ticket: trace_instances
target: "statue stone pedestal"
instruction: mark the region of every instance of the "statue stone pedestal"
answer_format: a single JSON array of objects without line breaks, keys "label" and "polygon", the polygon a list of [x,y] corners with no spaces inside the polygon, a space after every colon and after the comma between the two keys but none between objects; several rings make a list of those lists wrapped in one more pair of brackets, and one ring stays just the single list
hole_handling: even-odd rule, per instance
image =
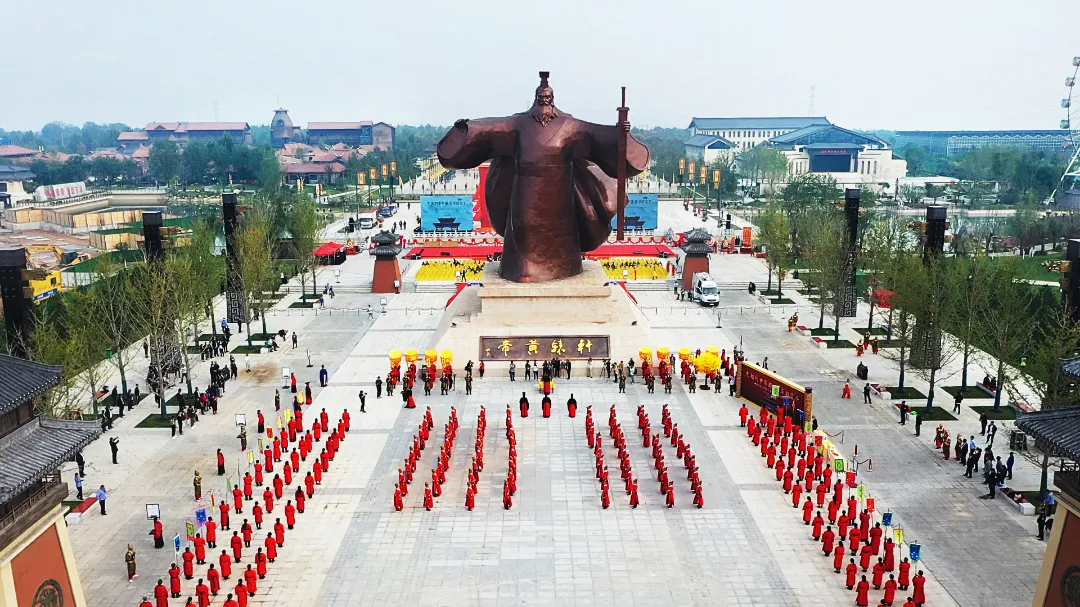
[{"label": "statue stone pedestal", "polygon": [[[617,284],[611,284],[599,262],[585,260],[582,275],[540,283],[517,283],[500,278],[498,261],[486,264],[481,286],[467,287],[448,308],[431,346],[440,351],[447,349],[454,351],[455,360],[481,360],[480,337],[554,336],[608,336],[613,360],[625,360],[635,356],[641,347],[653,345],[647,333],[648,321],[623,289]],[[487,366],[506,367],[509,363],[487,360]],[[594,369],[603,362],[598,356],[594,361]]]}]

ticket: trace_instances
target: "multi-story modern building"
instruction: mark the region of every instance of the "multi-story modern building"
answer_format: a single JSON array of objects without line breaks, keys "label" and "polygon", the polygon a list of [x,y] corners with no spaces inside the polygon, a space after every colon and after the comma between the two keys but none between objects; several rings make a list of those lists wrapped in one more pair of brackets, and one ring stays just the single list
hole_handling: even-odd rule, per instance
[{"label": "multi-story modern building", "polygon": [[946,156],[959,155],[971,150],[989,146],[1000,146],[1022,148],[1052,153],[1069,153],[1073,148],[1073,142],[1070,132],[1066,130],[999,130],[995,131],[897,131],[894,147],[899,151],[910,145],[926,147],[933,154]]},{"label": "multi-story modern building", "polygon": [[722,138],[732,144],[734,151],[743,151],[759,145],[772,138],[810,126],[831,124],[826,117],[753,117],[731,118],[704,118],[694,117],[690,124],[691,137],[699,135],[708,135]]},{"label": "multi-story modern building", "polygon": [[791,177],[809,173],[826,174],[835,179],[838,185],[879,188],[884,184],[893,184],[907,174],[906,161],[894,157],[888,143],[878,137],[845,129],[832,124],[824,117],[792,117],[762,118],[694,118],[690,124],[691,137],[684,142],[687,157],[711,164],[718,160],[727,161],[748,150],[758,146],[765,146],[782,151],[788,162],[788,170]]}]

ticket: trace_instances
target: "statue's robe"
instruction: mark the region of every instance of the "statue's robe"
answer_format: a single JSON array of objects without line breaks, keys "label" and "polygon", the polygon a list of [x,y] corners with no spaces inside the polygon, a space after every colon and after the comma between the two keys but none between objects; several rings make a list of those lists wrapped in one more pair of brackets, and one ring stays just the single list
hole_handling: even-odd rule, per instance
[{"label": "statue's robe", "polygon": [[[619,127],[584,122],[560,111],[559,116],[546,125],[541,125],[527,112],[508,117],[471,120],[454,126],[438,144],[438,156],[444,167],[469,170],[491,159],[485,195],[492,225],[505,241],[500,273],[502,277],[515,282],[539,282],[576,275],[582,271],[581,255],[601,245],[611,232],[611,220],[617,211],[616,190]],[[627,177],[636,176],[648,167],[650,154],[647,146],[627,135]]]}]

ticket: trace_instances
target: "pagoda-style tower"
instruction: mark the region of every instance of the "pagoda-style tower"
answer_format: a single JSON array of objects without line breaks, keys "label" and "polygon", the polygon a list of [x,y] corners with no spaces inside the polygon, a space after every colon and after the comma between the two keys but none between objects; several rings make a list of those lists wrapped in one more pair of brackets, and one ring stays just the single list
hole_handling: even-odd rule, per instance
[{"label": "pagoda-style tower", "polygon": [[373,253],[376,259],[372,287],[372,293],[400,293],[402,275],[398,259],[401,249],[397,244],[399,237],[391,232],[383,230],[370,238],[376,245]]},{"label": "pagoda-style tower", "polygon": [[713,237],[704,230],[697,228],[686,233],[686,241],[681,247],[685,254],[681,280],[681,288],[690,291],[693,287],[693,277],[696,272],[710,272],[710,265],[709,254],[713,252],[713,247],[706,242]]}]

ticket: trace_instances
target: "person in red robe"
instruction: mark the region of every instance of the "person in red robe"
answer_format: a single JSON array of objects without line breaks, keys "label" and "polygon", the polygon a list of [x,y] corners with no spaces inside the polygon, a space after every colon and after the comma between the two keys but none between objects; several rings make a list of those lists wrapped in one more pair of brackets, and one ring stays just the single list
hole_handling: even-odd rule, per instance
[{"label": "person in red robe", "polygon": [[308,472],[304,479],[304,483],[307,496],[310,498],[312,497],[314,492],[315,480],[311,472]]},{"label": "person in red robe", "polygon": [[814,517],[812,521],[812,537],[815,541],[819,541],[821,537],[822,533],[822,529],[824,525],[824,520],[819,510]]},{"label": "person in red robe", "polygon": [[883,559],[886,571],[890,572],[895,569],[895,559],[894,554],[895,544],[891,538],[886,538],[883,549],[884,550]]},{"label": "person in red robe", "polygon": [[204,583],[203,579],[200,578],[197,583],[195,591],[198,607],[209,607],[210,603],[210,588]]},{"label": "person in red robe", "polygon": [[403,502],[401,490],[399,485],[395,482],[395,488],[393,500],[394,510],[400,512],[403,508]]},{"label": "person in red robe", "polygon": [[262,548],[259,548],[254,556],[255,566],[256,564],[256,571],[259,580],[264,579],[267,573],[267,556],[262,552]]},{"label": "person in red robe", "polygon": [[910,585],[910,572],[911,564],[908,559],[908,557],[904,557],[902,562],[899,565],[899,569],[898,582],[900,590],[906,591]]},{"label": "person in red robe", "polygon": [[[283,477],[284,485],[291,485],[293,480],[293,472],[291,462],[286,461],[283,467]],[[278,496],[280,500],[281,496]]]},{"label": "person in red robe", "polygon": [[221,573],[215,568],[214,564],[210,564],[206,574],[210,592],[210,595],[217,596],[220,590],[221,583]]},{"label": "person in red robe", "polygon": [[168,605],[169,592],[162,579],[158,579],[157,583],[154,589],[155,607],[167,607]]},{"label": "person in red robe", "polygon": [[526,392],[522,392],[522,396],[519,400],[519,413],[520,417],[524,418],[528,417],[529,406],[529,402],[526,396]]},{"label": "person in red robe", "polygon": [[475,506],[475,489],[471,482],[467,488],[465,504],[467,510],[472,511]]},{"label": "person in red robe", "polygon": [[882,601],[883,601],[885,605],[891,606],[895,599],[895,595],[897,588],[897,583],[892,574],[890,574],[888,579],[884,584],[884,593]]},{"label": "person in red robe", "polygon": [[[284,483],[279,475],[275,475],[272,483],[273,485],[275,498],[280,500],[283,496]],[[269,506],[266,510],[270,511]]]},{"label": "person in red robe", "polygon": [[882,559],[879,558],[872,568],[872,584],[875,589],[880,589],[882,585],[885,571]]},{"label": "person in red robe", "polygon": [[843,563],[843,559],[846,551],[842,542],[838,542],[833,553],[833,566],[836,574],[840,574]]},{"label": "person in red robe", "polygon": [[234,589],[237,599],[238,607],[246,607],[249,594],[248,588],[244,580],[243,575],[241,575],[235,588]]},{"label": "person in red robe", "polygon": [[551,401],[550,396],[545,395],[542,400],[542,416],[545,418],[550,418],[551,414]]},{"label": "person in red robe", "polygon": [[219,511],[220,515],[219,517],[220,527],[222,530],[226,530],[230,529],[229,518],[230,509],[227,501],[222,500],[219,504]]},{"label": "person in red robe", "polygon": [[233,594],[229,593],[226,598],[225,602],[223,603],[223,607],[240,607],[237,601],[233,599]]},{"label": "person in red robe", "polygon": [[252,510],[254,520],[256,529],[260,529],[264,519],[264,510],[260,504],[255,504]]},{"label": "person in red robe", "polygon": [[295,521],[296,509],[293,505],[291,500],[289,500],[286,505],[284,511],[286,519],[287,528],[290,530],[294,529]]},{"label": "person in red robe", "polygon": [[285,536],[285,527],[282,523],[280,518],[277,518],[273,527],[273,531],[278,547],[284,546]]},{"label": "person in red robe", "polygon": [[793,508],[798,508],[800,504],[800,500],[803,490],[801,484],[795,484],[792,488],[792,498]]},{"label": "person in red robe", "polygon": [[144,594],[143,599],[139,604],[139,607],[154,607],[154,604],[149,600],[149,596],[145,595]]},{"label": "person in red robe", "polygon": [[703,498],[701,484],[697,484],[693,490],[694,494],[693,504],[699,509],[703,508]]},{"label": "person in red robe", "polygon": [[856,589],[856,607],[867,607],[869,604],[869,599],[868,594],[870,585],[866,578],[865,574],[858,583]]},{"label": "person in red robe", "polygon": [[509,487],[508,483],[504,480],[503,493],[503,503],[504,509],[509,510],[512,506],[512,497],[509,491]]},{"label": "person in red robe", "polygon": [[666,496],[666,506],[669,508],[674,508],[675,502],[674,485],[669,485]]},{"label": "person in red robe", "polygon": [[603,486],[601,493],[601,504],[603,509],[608,509],[610,505],[610,497],[609,492],[606,486]]},{"label": "person in red robe", "polygon": [[812,501],[808,498],[802,505],[803,517],[804,524],[808,526],[811,524],[813,508],[814,508]]},{"label": "person in red robe", "polygon": [[872,552],[868,544],[864,544],[859,552],[861,569],[864,573],[868,570],[871,564]]},{"label": "person in red robe", "polygon": [[269,562],[273,563],[275,561],[277,554],[277,543],[272,533],[268,533],[266,538],[264,541],[264,546],[266,550],[265,554]]},{"label": "person in red robe", "polygon": [[182,554],[183,570],[185,579],[189,580],[193,579],[193,571],[195,558],[195,554],[191,552],[190,547],[186,547],[184,553]]},{"label": "person in red robe", "polygon": [[227,550],[223,549],[218,560],[220,574],[223,580],[228,580],[231,575],[232,560]]},{"label": "person in red robe", "polygon": [[924,588],[926,579],[923,574],[923,570],[918,570],[917,574],[913,577],[912,582],[913,587],[912,598],[917,607],[921,607],[926,601],[925,589]]},{"label": "person in red robe", "polygon": [[249,548],[253,537],[253,531],[251,526],[245,518],[241,528],[240,532],[244,542],[244,546]]},{"label": "person in red robe", "polygon": [[430,511],[433,506],[433,498],[432,491],[430,487],[430,483],[425,482],[424,497],[423,501],[425,510]]},{"label": "person in red robe", "polygon": [[638,488],[638,484],[635,479],[631,478],[629,482],[630,490],[630,501],[629,501],[631,508],[637,508],[639,504]]},{"label": "person in red robe", "polygon": [[853,590],[856,584],[857,568],[854,558],[851,558],[846,568],[846,585],[848,590]]},{"label": "person in red robe", "polygon": [[576,418],[577,408],[578,405],[573,393],[571,393],[570,397],[567,401],[567,405],[568,415],[571,418]]},{"label": "person in red robe", "polygon": [[243,543],[238,533],[235,530],[230,542],[236,564],[237,563],[241,562]]},{"label": "person in red robe", "polygon": [[201,535],[197,533],[193,541],[195,549],[195,556],[196,564],[205,564],[206,550],[206,540]]},{"label": "person in red robe", "polygon": [[265,510],[268,514],[273,512],[273,503],[274,495],[268,487],[264,492],[263,497],[265,504]]},{"label": "person in red robe", "polygon": [[249,595],[253,597],[257,591],[257,572],[252,569],[252,565],[250,563],[244,573],[244,582]]}]

